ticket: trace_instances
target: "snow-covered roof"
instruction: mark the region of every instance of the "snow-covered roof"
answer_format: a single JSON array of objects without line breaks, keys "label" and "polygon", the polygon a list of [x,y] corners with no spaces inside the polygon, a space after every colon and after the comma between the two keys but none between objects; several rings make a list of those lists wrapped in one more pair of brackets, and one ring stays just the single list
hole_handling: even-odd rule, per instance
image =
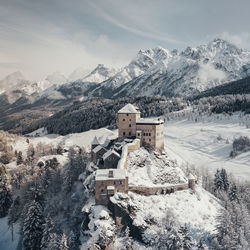
[{"label": "snow-covered roof", "polygon": [[106,150],[105,148],[100,145],[99,145],[93,149],[93,152],[96,153],[100,151],[101,149],[105,149]]},{"label": "snow-covered roof", "polygon": [[116,150],[111,149],[110,150],[106,152],[103,156],[103,158],[104,160],[110,156],[110,155],[114,154],[119,157],[120,157],[120,154],[115,151]]},{"label": "snow-covered roof", "polygon": [[142,118],[144,119],[140,119],[140,120],[135,123],[137,124],[162,124],[165,122],[161,119],[149,118]]},{"label": "snow-covered roof", "polygon": [[95,136],[92,142],[92,145],[99,145],[100,144],[96,136]]},{"label": "snow-covered roof", "polygon": [[136,107],[133,105],[129,103],[129,104],[126,105],[118,111],[119,114],[124,113],[130,113],[135,114],[140,113],[140,112],[137,107]]},{"label": "snow-covered roof", "polygon": [[[126,170],[124,169],[98,169],[96,172],[96,178],[94,179],[99,180],[117,179],[125,179],[127,175]],[[109,177],[109,171],[113,171],[113,177]]]},{"label": "snow-covered roof", "polygon": [[188,177],[188,179],[195,180],[195,179],[194,175],[190,173]]}]

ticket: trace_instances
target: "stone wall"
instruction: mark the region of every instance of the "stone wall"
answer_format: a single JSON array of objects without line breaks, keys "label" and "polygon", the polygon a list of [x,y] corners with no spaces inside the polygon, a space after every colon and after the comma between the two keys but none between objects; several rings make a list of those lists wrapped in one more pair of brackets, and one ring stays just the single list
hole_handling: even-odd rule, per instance
[{"label": "stone wall", "polygon": [[129,153],[134,151],[140,149],[140,141],[139,139],[135,139],[132,143],[129,143],[123,146],[121,157],[118,163],[117,168],[118,169],[122,169],[127,168],[127,158]]},{"label": "stone wall", "polygon": [[148,196],[150,195],[167,194],[172,193],[178,191],[189,189],[189,183],[183,183],[185,184],[180,184],[165,186],[157,187],[153,187],[135,186],[129,186],[128,189],[129,191],[134,192],[139,194]]}]

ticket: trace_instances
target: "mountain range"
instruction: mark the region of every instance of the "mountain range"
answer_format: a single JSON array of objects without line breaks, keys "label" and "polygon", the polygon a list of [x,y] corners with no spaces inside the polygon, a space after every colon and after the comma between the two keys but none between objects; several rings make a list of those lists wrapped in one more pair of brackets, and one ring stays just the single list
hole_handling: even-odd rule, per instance
[{"label": "mountain range", "polygon": [[[205,45],[201,45],[193,48],[189,47],[182,51],[175,50],[170,51],[161,47],[150,49],[144,51],[140,50],[132,61],[127,65],[118,70],[107,68],[101,63],[91,72],[78,68],[67,78],[58,72],[51,74],[42,81],[34,82],[26,80],[20,72],[16,72],[8,76],[4,79],[0,81],[0,93],[4,93],[12,97],[8,100],[14,101],[22,95],[28,96],[37,100],[41,98],[45,98],[58,100],[69,99],[76,99],[86,97],[97,97],[114,98],[131,96],[150,95],[160,95],[169,97],[193,95],[228,82],[244,78],[250,75],[250,51],[239,48],[233,44],[219,38],[217,38]],[[18,91],[20,95],[15,95]],[[16,93],[13,98],[13,92]]]}]

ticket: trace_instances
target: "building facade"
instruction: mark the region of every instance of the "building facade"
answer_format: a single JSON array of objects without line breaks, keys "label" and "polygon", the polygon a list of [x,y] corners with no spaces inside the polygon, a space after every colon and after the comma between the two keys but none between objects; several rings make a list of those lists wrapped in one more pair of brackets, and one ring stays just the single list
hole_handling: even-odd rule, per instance
[{"label": "building facade", "polygon": [[120,138],[135,137],[141,140],[141,146],[148,146],[156,150],[161,151],[164,149],[164,121],[160,119],[143,119],[140,117],[140,113],[139,109],[131,104],[128,104],[118,111],[118,122],[119,136]]},{"label": "building facade", "polygon": [[115,194],[117,192],[128,193],[128,177],[125,169],[101,169],[103,170],[98,170],[96,171],[95,184],[95,199],[96,205],[107,205],[109,201],[109,198]]}]

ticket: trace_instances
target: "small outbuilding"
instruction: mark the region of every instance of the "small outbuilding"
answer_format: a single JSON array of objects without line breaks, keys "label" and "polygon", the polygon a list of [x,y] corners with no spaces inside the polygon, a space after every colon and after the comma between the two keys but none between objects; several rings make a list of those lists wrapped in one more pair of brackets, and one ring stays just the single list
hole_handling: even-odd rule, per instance
[{"label": "small outbuilding", "polygon": [[93,149],[92,152],[92,158],[94,163],[97,164],[98,160],[101,160],[103,156],[107,151],[103,146],[99,145]]},{"label": "small outbuilding", "polygon": [[115,151],[116,150],[111,149],[110,150],[106,152],[103,156],[104,166],[105,169],[110,168],[117,168],[118,163],[120,159],[120,154]]}]

